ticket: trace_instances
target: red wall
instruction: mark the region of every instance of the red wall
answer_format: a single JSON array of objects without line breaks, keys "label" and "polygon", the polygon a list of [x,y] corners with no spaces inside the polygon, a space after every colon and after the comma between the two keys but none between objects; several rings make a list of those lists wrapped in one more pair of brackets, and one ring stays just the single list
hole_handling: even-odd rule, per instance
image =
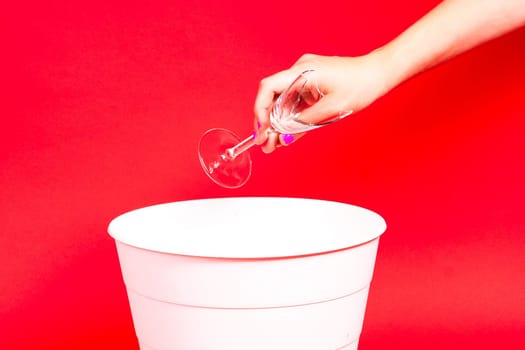
[{"label": "red wall", "polygon": [[382,239],[360,349],[460,349],[525,348],[525,218],[524,212],[525,58],[525,30],[519,30],[471,51],[405,83],[367,109],[340,123],[314,132],[290,147],[269,155],[253,149],[254,170],[251,181],[241,190],[228,190],[217,187],[201,171],[195,151],[199,137],[208,127],[226,127],[246,136],[251,133],[253,102],[259,79],[291,65],[304,52],[332,55],[359,55],[386,43],[439,1],[268,1],[255,5],[248,1],[188,1],[149,4],[51,1],[2,5],[0,12],[0,97],[0,349],[138,349],[114,245],[106,233],[108,221],[125,211],[157,203],[207,197],[266,195],[310,197],[341,201],[371,208],[384,216],[390,226]]}]

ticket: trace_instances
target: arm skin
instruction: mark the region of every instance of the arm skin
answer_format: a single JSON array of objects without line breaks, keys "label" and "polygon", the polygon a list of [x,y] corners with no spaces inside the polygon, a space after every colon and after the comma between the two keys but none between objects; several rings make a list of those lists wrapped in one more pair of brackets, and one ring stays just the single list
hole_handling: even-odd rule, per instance
[{"label": "arm skin", "polygon": [[[261,80],[254,107],[254,126],[257,134],[256,143],[262,146],[262,150],[266,153],[273,152],[277,146],[286,145],[282,136],[274,132],[267,133],[262,131],[270,127],[268,115],[274,100],[301,72],[310,69],[318,70],[318,85],[324,97],[301,114],[301,119],[311,123],[317,123],[348,111],[356,112],[366,107],[407,79],[487,41],[525,25],[525,0],[445,0],[389,43],[363,56],[355,57],[321,56],[306,53],[291,67]],[[296,140],[303,135],[294,135]]]}]

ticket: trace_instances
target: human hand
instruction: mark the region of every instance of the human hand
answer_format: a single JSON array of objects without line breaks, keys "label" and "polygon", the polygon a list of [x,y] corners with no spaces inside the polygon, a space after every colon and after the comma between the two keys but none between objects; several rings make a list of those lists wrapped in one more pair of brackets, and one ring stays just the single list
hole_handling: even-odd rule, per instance
[{"label": "human hand", "polygon": [[310,54],[303,55],[292,67],[261,80],[254,107],[254,128],[257,134],[256,141],[265,153],[273,152],[276,147],[289,144],[301,137],[305,134],[282,135],[272,131],[268,132],[270,125],[269,113],[276,99],[290,84],[298,75],[307,70],[315,70],[318,87],[322,95],[320,99],[301,113],[301,121],[308,123],[317,124],[337,117],[341,115],[359,111],[370,104],[387,91],[385,71],[381,56],[375,51],[370,54],[358,57],[352,57],[322,56]]}]

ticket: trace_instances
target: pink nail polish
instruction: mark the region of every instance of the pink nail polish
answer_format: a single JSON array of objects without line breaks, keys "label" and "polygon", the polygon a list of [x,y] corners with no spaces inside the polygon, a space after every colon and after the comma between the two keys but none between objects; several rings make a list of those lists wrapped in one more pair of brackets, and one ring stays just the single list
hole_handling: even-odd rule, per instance
[{"label": "pink nail polish", "polygon": [[294,135],[292,134],[284,134],[283,137],[283,142],[287,145],[288,145],[294,141]]},{"label": "pink nail polish", "polygon": [[257,124],[257,128],[260,129],[262,125],[261,124],[258,120]]}]

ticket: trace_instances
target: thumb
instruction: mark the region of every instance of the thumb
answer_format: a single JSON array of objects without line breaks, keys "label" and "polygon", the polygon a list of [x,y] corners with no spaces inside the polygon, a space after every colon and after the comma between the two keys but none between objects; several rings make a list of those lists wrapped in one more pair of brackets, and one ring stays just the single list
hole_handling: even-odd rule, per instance
[{"label": "thumb", "polygon": [[345,109],[341,107],[340,99],[341,98],[333,95],[325,95],[319,101],[300,112],[298,117],[299,121],[307,124],[320,125],[329,124],[350,115],[353,111],[350,109],[345,110]]}]

